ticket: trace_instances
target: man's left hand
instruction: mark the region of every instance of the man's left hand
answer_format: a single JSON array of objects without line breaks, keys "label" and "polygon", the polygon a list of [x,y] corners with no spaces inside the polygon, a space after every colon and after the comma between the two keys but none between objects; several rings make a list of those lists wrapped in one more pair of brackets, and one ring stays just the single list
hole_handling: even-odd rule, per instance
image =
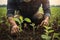
[{"label": "man's left hand", "polygon": [[45,25],[47,26],[49,23],[49,17],[48,16],[46,17],[45,18],[41,23],[40,26]]}]

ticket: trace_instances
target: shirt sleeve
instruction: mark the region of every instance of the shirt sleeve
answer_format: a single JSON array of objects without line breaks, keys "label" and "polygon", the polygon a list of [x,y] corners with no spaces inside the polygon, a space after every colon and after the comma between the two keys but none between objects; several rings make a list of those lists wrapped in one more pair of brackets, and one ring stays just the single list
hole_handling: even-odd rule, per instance
[{"label": "shirt sleeve", "polygon": [[16,7],[16,2],[13,0],[8,0],[7,3],[7,17],[9,17],[14,16],[14,12]]},{"label": "shirt sleeve", "polygon": [[50,7],[49,0],[41,0],[42,4],[42,7],[44,12],[44,16],[49,16],[50,17],[51,12],[50,11]]}]

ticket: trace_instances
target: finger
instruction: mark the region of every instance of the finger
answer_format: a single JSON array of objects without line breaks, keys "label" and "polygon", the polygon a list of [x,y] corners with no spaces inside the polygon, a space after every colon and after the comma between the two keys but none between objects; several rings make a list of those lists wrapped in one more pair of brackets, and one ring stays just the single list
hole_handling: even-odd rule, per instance
[{"label": "finger", "polygon": [[11,34],[14,34],[15,32],[15,30],[11,30]]},{"label": "finger", "polygon": [[17,31],[17,30],[14,26],[11,31],[11,33],[16,33]]},{"label": "finger", "polygon": [[44,21],[42,21],[40,25],[41,27],[43,25]]},{"label": "finger", "polygon": [[17,33],[19,30],[18,26],[15,30],[16,30]]},{"label": "finger", "polygon": [[15,33],[17,33],[17,28],[14,28],[13,31]]},{"label": "finger", "polygon": [[43,25],[47,26],[48,24],[48,22],[44,22]]},{"label": "finger", "polygon": [[15,33],[15,29],[13,28],[12,27],[11,33]]}]

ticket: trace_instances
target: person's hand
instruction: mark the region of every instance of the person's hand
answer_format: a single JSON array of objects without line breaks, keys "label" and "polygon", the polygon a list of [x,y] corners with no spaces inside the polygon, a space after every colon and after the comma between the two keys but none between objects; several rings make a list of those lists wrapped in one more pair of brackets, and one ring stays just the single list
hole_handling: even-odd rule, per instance
[{"label": "person's hand", "polygon": [[8,17],[8,21],[11,25],[12,26],[11,30],[11,34],[17,33],[19,30],[19,28],[16,23],[13,19],[13,17]]},{"label": "person's hand", "polygon": [[12,26],[11,33],[12,34],[19,32],[19,27],[17,25],[13,25],[15,26]]},{"label": "person's hand", "polygon": [[49,23],[49,17],[45,17],[45,19],[41,22],[40,26],[45,25],[46,27]]}]

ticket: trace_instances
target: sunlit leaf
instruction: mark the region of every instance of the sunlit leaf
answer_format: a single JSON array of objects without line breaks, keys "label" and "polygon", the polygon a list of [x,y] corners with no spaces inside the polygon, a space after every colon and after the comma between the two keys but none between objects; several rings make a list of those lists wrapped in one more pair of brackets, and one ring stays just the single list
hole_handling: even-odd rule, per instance
[{"label": "sunlit leaf", "polygon": [[33,23],[29,25],[34,26],[35,26],[35,23]]},{"label": "sunlit leaf", "polygon": [[21,22],[22,24],[23,22],[23,16],[20,16],[19,18]]},{"label": "sunlit leaf", "polygon": [[54,33],[54,37],[57,38],[60,34],[58,33]]},{"label": "sunlit leaf", "polygon": [[43,26],[47,29],[49,28],[47,26]]},{"label": "sunlit leaf", "polygon": [[52,27],[44,26],[46,29],[52,29]]},{"label": "sunlit leaf", "polygon": [[52,29],[52,27],[48,27],[48,29]]},{"label": "sunlit leaf", "polygon": [[29,23],[31,23],[31,20],[28,18],[26,18],[23,20]]},{"label": "sunlit leaf", "polygon": [[42,35],[40,36],[44,39],[51,39],[51,37],[46,35]]},{"label": "sunlit leaf", "polygon": [[55,31],[54,30],[50,30],[47,32],[51,33]]},{"label": "sunlit leaf", "polygon": [[4,21],[2,20],[0,22],[1,23]]},{"label": "sunlit leaf", "polygon": [[14,20],[20,24],[21,23],[19,19],[17,18],[13,18]]},{"label": "sunlit leaf", "polygon": [[45,30],[45,32],[48,32],[48,30]]}]

